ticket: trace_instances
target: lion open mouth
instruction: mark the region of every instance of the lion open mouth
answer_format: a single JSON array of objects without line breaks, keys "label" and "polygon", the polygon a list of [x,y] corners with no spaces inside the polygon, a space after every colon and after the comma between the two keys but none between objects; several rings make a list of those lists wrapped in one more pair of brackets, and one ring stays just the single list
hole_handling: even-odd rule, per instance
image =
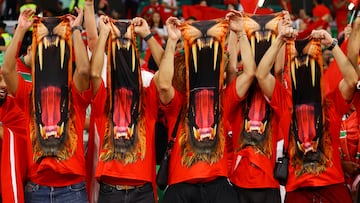
[{"label": "lion open mouth", "polygon": [[[33,104],[32,108],[35,114],[35,122],[31,125],[35,127],[31,131],[36,133],[37,138],[33,137],[35,155],[34,159],[37,160],[43,156],[55,156],[61,159],[66,159],[68,155],[71,155],[75,149],[72,144],[76,141],[72,129],[68,132],[70,113],[70,86],[72,74],[72,51],[71,30],[69,22],[65,16],[53,17],[43,18],[35,17],[34,25],[32,51],[33,55],[33,68],[32,72],[33,90],[32,96],[33,100]],[[65,145],[71,146],[71,149],[65,149]],[[35,140],[38,140],[38,144]]]}]

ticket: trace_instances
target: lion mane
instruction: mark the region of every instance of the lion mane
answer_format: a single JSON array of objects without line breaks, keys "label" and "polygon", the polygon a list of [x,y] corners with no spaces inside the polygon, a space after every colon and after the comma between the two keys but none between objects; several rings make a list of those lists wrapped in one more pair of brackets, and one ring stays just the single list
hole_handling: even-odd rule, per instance
[{"label": "lion mane", "polygon": [[[182,165],[189,168],[190,167],[196,163],[200,161],[205,162],[212,164],[217,163],[219,159],[223,157],[224,154],[225,140],[222,117],[220,117],[219,121],[218,136],[218,140],[215,147],[212,149],[210,153],[199,152],[196,148],[190,145],[190,139],[189,141],[191,134],[188,125],[183,125],[184,127],[180,129],[179,138],[179,142],[181,149]],[[188,118],[184,118],[184,123],[188,123]]]}]

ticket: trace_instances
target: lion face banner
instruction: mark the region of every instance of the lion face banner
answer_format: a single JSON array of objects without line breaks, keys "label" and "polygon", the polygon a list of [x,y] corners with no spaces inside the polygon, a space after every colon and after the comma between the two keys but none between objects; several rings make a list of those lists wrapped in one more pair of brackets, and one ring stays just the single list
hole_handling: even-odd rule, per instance
[{"label": "lion face banner", "polygon": [[[268,103],[265,99],[261,90],[258,84],[255,81],[250,88],[249,93],[246,99],[243,112],[244,121],[242,125],[242,130],[238,142],[239,146],[235,151],[239,151],[248,146],[252,146],[260,153],[270,157],[272,154],[272,142],[271,117],[271,109]],[[278,33],[278,24],[283,16],[282,13],[274,13],[276,14],[260,15],[244,14],[244,22],[245,30],[250,41],[250,43],[256,64],[258,64],[265,53],[274,41]],[[274,67],[271,71],[274,72]]]},{"label": "lion face banner", "polygon": [[105,107],[105,112],[108,117],[107,121],[104,141],[100,155],[100,159],[104,161],[116,160],[125,164],[137,162],[138,158],[143,159],[145,156],[146,139],[145,134],[145,116],[139,115],[144,113],[142,103],[142,88],[141,75],[139,63],[139,56],[136,42],[136,38],[133,25],[128,21],[120,21],[112,20],[112,27],[110,36],[108,40],[108,57],[107,80],[108,94],[107,103]]},{"label": "lion face banner", "polygon": [[245,31],[249,39],[252,50],[253,55],[255,59],[256,64],[258,65],[262,57],[270,46],[275,40],[278,33],[278,25],[284,14],[280,12],[278,13],[262,15],[250,14],[244,13],[244,23]]},{"label": "lion face banner", "polygon": [[327,105],[324,99],[323,81],[322,77],[323,71],[321,46],[319,40],[309,38],[304,40],[289,41],[287,44],[288,59],[290,63],[290,68],[292,88],[293,113],[289,146],[290,152],[290,157],[293,157],[292,163],[297,176],[307,173],[317,174],[325,171],[332,152],[330,135],[328,131],[323,129],[328,129],[329,121],[325,114]]},{"label": "lion face banner", "polygon": [[186,71],[186,100],[187,114],[185,117],[185,127],[181,129],[179,138],[182,154],[182,164],[188,168],[199,161],[211,163],[215,163],[223,156],[224,146],[224,142],[222,116],[221,93],[223,87],[224,77],[224,44],[228,29],[228,21],[222,20],[210,20],[208,21],[196,21],[192,23],[183,23],[180,27],[184,40]]},{"label": "lion face banner", "polygon": [[35,116],[31,121],[30,127],[34,156],[34,161],[37,162],[43,157],[52,156],[60,160],[64,160],[73,155],[76,149],[77,138],[76,133],[71,121],[73,119],[69,89],[72,77],[72,49],[71,28],[68,19],[64,16],[60,17],[52,17],[44,18],[34,17],[33,41],[32,46],[32,77],[33,85],[31,105],[31,114]]}]

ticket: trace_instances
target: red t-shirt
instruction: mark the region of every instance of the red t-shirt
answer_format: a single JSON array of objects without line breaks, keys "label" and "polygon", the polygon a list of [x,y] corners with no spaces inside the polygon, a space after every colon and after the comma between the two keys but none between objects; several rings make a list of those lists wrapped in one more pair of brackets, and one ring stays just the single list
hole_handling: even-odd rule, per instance
[{"label": "red t-shirt", "polygon": [[[335,14],[335,16],[336,24],[338,29],[338,33],[342,32],[347,25],[348,23],[348,13],[347,4],[342,4],[344,5],[339,8],[335,8],[335,6],[333,6]],[[333,0],[333,5],[334,5],[340,0]]]},{"label": "red t-shirt", "polygon": [[[271,145],[271,156],[256,152],[256,148],[249,146],[241,150],[237,153],[235,152],[233,164],[233,168],[235,171],[231,174],[230,179],[236,186],[246,188],[279,188],[279,184],[273,175],[274,166],[276,159],[276,153],[277,141],[281,140],[284,134],[280,132],[281,121],[279,117],[284,116],[285,112],[280,112],[278,107],[274,105],[270,101],[270,106],[273,107],[273,113],[271,118],[272,132],[270,132],[272,136]],[[242,123],[244,118],[242,110],[245,103],[242,101],[246,98],[239,98],[236,92],[236,82],[232,82],[227,88],[226,99],[229,112],[227,117],[232,126],[234,150],[238,148],[238,141],[240,137]],[[273,97],[276,101],[280,97],[288,96],[288,98],[284,98],[280,101],[288,101],[291,99],[289,94],[280,94],[280,91],[276,92],[274,91]],[[276,82],[276,86],[282,86],[277,80]],[[284,89],[282,87],[277,89]]]},{"label": "red t-shirt", "polygon": [[[228,157],[227,151],[224,147],[223,155],[218,161],[212,164],[203,161],[199,161],[195,163],[189,167],[184,166],[182,163],[181,149],[179,140],[180,132],[185,123],[181,122],[179,124],[175,142],[171,152],[169,166],[169,185],[170,185],[182,182],[195,183],[203,183],[208,182],[217,178],[218,177],[228,177],[227,157]],[[184,102],[185,97],[179,92],[176,89],[174,97],[170,103],[166,105],[160,105],[166,116],[168,123],[168,136],[170,140],[170,138],[180,111],[182,106]],[[225,130],[224,121],[222,126],[217,127]],[[226,136],[225,133],[221,136]],[[225,138],[219,138],[224,140]]]},{"label": "red t-shirt", "polygon": [[[340,160],[340,153],[339,148],[340,144],[339,137],[341,116],[348,110],[349,106],[343,98],[338,88],[332,92],[326,95],[326,97],[330,102],[328,110],[324,115],[329,117],[329,130],[331,138],[331,146],[332,148],[331,159],[328,163],[327,167],[324,172],[320,172],[318,175],[307,173],[308,174],[303,174],[298,177],[295,174],[295,170],[293,166],[293,157],[290,157],[289,170],[289,174],[287,183],[286,187],[286,191],[290,192],[300,188],[307,187],[325,186],[329,185],[342,183],[344,182],[344,178]],[[280,103],[280,101],[276,97],[272,98],[272,103]],[[288,107],[284,106],[282,111],[286,112],[289,108],[293,107],[291,103]],[[275,87],[274,91],[281,91],[281,88]]]},{"label": "red t-shirt", "polygon": [[[38,163],[33,162],[33,151],[31,141],[31,139],[28,139],[28,148],[29,172],[29,178],[31,181],[40,185],[60,187],[71,185],[85,180],[85,161],[84,156],[83,133],[86,109],[91,100],[92,94],[91,88],[81,93],[76,90],[74,83],[71,83],[70,89],[71,93],[71,100],[74,111],[74,121],[75,130],[77,135],[76,148],[73,156],[69,156],[67,160],[61,160],[51,157],[45,157]],[[24,80],[19,74],[18,81],[18,89],[15,97],[17,104],[21,107],[25,114],[27,120],[25,125],[30,126],[30,101],[32,88],[32,84],[24,81]],[[30,127],[26,130],[28,131],[27,135],[30,135]],[[68,122],[72,122],[70,118]]]},{"label": "red t-shirt", "polygon": [[0,120],[4,129],[3,133],[3,137],[0,141],[1,161],[1,186],[2,202],[24,202],[24,198],[23,183],[26,180],[27,176],[26,166],[27,160],[22,158],[25,153],[26,155],[26,131],[24,126],[25,120],[24,114],[16,104],[12,96],[8,96],[5,101],[0,107]]},{"label": "red t-shirt", "polygon": [[[157,117],[158,103],[154,102],[154,98],[157,98],[156,88],[152,80],[149,87],[144,89],[145,93],[142,100],[145,106],[144,108],[145,124],[146,138],[145,143],[145,155],[143,159],[139,158],[133,163],[124,164],[119,161],[115,160],[103,161],[99,158],[95,176],[99,180],[101,180],[109,184],[120,185],[139,185],[148,182],[153,182],[155,179],[155,134],[154,136],[155,128],[155,122]],[[95,134],[98,134],[100,139],[99,146],[99,154],[107,151],[103,147],[107,118],[104,112],[104,108],[106,103],[107,94],[107,90],[102,82],[100,87],[96,95],[93,100],[92,107],[92,116],[94,120],[95,130]]]}]

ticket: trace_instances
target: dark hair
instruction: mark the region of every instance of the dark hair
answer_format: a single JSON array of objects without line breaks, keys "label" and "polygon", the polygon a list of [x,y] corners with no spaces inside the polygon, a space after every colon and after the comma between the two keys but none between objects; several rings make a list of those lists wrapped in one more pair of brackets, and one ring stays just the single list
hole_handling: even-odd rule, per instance
[{"label": "dark hair", "polygon": [[154,11],[151,15],[150,19],[149,20],[149,24],[152,29],[154,25],[153,19],[153,15],[156,13],[160,15],[159,28],[164,28],[164,25],[162,19],[161,13],[157,11]]},{"label": "dark hair", "polygon": [[18,55],[19,57],[26,54],[27,52],[28,47],[32,44],[32,31],[27,31],[25,34],[21,44],[20,49]]},{"label": "dark hair", "polygon": [[7,24],[2,21],[0,21],[0,28],[6,29]]}]

